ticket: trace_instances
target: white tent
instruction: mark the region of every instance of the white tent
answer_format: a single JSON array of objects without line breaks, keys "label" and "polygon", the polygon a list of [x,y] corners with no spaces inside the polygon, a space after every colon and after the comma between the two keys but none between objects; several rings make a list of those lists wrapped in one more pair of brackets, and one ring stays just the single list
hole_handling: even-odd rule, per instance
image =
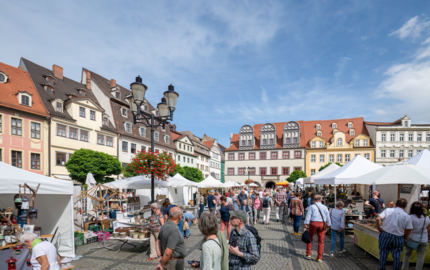
[{"label": "white tent", "polygon": [[[136,176],[124,179],[107,183],[105,185],[112,188],[121,189],[151,189],[151,179],[147,177],[143,176]],[[155,179],[154,183],[156,188],[157,187],[161,188],[165,188],[169,187],[169,182]]]},{"label": "white tent", "polygon": [[254,183],[252,183],[248,185],[250,186],[248,187],[257,187],[260,186]]},{"label": "white tent", "polygon": [[315,179],[319,178],[332,172],[340,168],[340,166],[334,163],[331,164],[319,172],[314,175],[309,176],[311,177],[304,178],[303,182],[305,183],[303,184],[314,184]]},{"label": "white tent", "polygon": [[315,179],[314,182],[316,184],[326,184],[333,185],[346,184],[350,184],[349,180],[351,180],[362,175],[373,171],[381,168],[382,166],[374,163],[368,160],[360,155],[358,155],[352,160],[346,164],[342,167],[332,172],[321,177]]},{"label": "white tent", "polygon": [[219,187],[224,187],[222,183],[218,180],[217,180],[210,175],[206,178],[206,179],[199,183],[198,182],[198,187],[202,188]]},{"label": "white tent", "polygon": [[410,163],[410,164],[422,167],[429,168],[430,170],[430,151],[426,149],[425,149],[413,157],[406,161],[406,163]]},{"label": "white tent", "polygon": [[304,179],[305,178],[300,178],[294,182],[296,183],[294,184],[299,185],[303,185]]},{"label": "white tent", "polygon": [[238,186],[239,185],[235,182],[231,181],[226,181],[228,182],[225,182],[223,187],[227,188],[234,187]]},{"label": "white tent", "polygon": [[13,196],[19,193],[19,185],[24,185],[25,183],[36,190],[38,183],[40,185],[35,202],[35,208],[39,210],[38,216],[38,220],[32,220],[32,224],[41,228],[43,234],[53,234],[57,226],[59,227],[54,242],[60,255],[63,256],[74,256],[74,232],[73,209],[73,182],[69,181],[61,180],[37,174],[17,168],[0,161],[0,208],[6,208],[14,206]]},{"label": "white tent", "polygon": [[185,178],[182,175],[178,174],[177,174],[172,177],[171,177],[167,180],[168,182],[169,187],[177,187],[186,186],[197,187],[199,183],[191,181]]},{"label": "white tent", "polygon": [[[86,182],[87,186],[87,190],[88,190],[96,185],[97,185],[97,183],[94,178],[91,172],[87,174]],[[89,213],[93,208],[93,200],[89,198],[87,198],[87,213]]]}]

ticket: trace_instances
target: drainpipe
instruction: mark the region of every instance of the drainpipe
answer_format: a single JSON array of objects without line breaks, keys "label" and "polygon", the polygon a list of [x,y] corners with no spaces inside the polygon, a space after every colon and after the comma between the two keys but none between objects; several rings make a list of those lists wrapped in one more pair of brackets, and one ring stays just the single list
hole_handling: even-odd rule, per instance
[{"label": "drainpipe", "polygon": [[46,118],[48,122],[48,127],[49,131],[48,138],[48,173],[49,175],[47,176],[51,177],[51,119],[50,117],[46,117]]}]

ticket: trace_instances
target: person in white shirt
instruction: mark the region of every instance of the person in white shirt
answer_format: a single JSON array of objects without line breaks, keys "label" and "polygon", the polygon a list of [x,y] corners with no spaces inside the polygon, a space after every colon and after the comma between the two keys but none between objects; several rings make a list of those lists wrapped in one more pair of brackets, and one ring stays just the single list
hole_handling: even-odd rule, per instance
[{"label": "person in white shirt", "polygon": [[[393,259],[393,270],[399,270],[401,266],[400,256],[405,244],[406,239],[408,239],[413,228],[410,216],[404,211],[408,203],[406,199],[401,198],[396,201],[396,207],[392,213],[387,217],[385,211],[379,214],[376,220],[377,229],[381,232],[379,239],[379,253],[380,257],[379,262],[379,266],[381,270],[385,270],[386,261],[389,253],[391,252]],[[384,222],[381,228],[380,224],[381,218]]]},{"label": "person in white shirt", "polygon": [[338,201],[335,206],[336,206],[336,208],[330,210],[331,228],[332,232],[331,237],[331,245],[330,256],[334,256],[334,252],[338,234],[339,236],[339,249],[340,249],[339,253],[343,253],[347,251],[344,248],[345,226],[345,214],[343,210],[342,211],[344,204],[342,201]]},{"label": "person in white shirt", "polygon": [[38,235],[32,232],[25,232],[20,238],[20,242],[24,244],[31,252],[31,256],[30,261],[33,266],[33,270],[60,270],[60,257],[57,253],[55,246],[49,242],[41,240]]},{"label": "person in white shirt", "polygon": [[[424,211],[424,207],[422,203],[418,202],[414,202],[411,206],[410,211],[410,215],[413,228],[409,236],[408,241],[415,242],[419,243],[417,250],[417,260],[415,270],[421,270],[423,267],[426,253],[430,240],[429,229],[430,231],[430,219],[425,215]],[[404,254],[403,259],[402,269],[409,269],[409,263],[411,255],[412,255],[413,249],[409,248],[406,245]]]},{"label": "person in white shirt", "polygon": [[324,248],[324,239],[326,231],[324,228],[324,222],[327,226],[331,226],[331,222],[328,210],[326,206],[321,203],[322,200],[321,195],[315,195],[314,199],[315,203],[308,208],[308,213],[305,219],[304,226],[304,232],[309,228],[309,234],[311,241],[307,246],[306,250],[306,254],[303,258],[310,260],[311,258],[312,244],[312,240],[315,233],[317,233],[318,237],[318,249],[317,262],[322,263],[322,259]]}]

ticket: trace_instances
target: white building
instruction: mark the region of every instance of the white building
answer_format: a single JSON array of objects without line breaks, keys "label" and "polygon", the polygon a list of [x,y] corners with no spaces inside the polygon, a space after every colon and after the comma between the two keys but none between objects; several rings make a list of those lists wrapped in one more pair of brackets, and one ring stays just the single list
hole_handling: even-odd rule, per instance
[{"label": "white building", "polygon": [[204,141],[204,143],[209,149],[210,147],[210,153],[211,157],[209,161],[209,165],[210,175],[216,179],[221,181],[221,154],[220,150],[216,141],[216,139],[212,140],[214,141]]},{"label": "white building", "polygon": [[430,149],[430,124],[412,124],[412,120],[407,115],[402,118],[390,123],[388,122],[366,122],[366,126],[369,132],[370,136],[376,147],[376,163],[384,165],[389,165],[398,162],[399,160],[403,161],[407,160],[417,154],[424,149]]},{"label": "white building", "polygon": [[188,131],[184,131],[180,132],[181,134],[186,135],[191,139],[195,146],[194,148],[194,152],[196,155],[196,165],[195,163],[196,168],[197,168],[202,171],[204,178],[208,177],[210,173],[210,161],[211,157],[210,152],[210,148],[206,146],[207,145],[203,143],[202,138],[200,138],[194,135],[191,131],[187,130]]},{"label": "white building", "polygon": [[194,144],[188,135],[184,135],[180,133],[173,130],[171,130],[171,136],[176,146],[176,155],[175,159],[176,163],[183,167],[186,166],[191,167],[195,167],[197,155],[194,152],[195,146]]}]

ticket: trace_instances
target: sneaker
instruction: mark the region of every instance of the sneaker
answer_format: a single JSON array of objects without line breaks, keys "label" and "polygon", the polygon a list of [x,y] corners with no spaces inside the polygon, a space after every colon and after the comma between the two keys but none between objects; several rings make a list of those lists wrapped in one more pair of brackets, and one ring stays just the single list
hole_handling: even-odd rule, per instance
[{"label": "sneaker", "polygon": [[323,262],[322,259],[317,259],[318,264],[319,263],[322,263]]},{"label": "sneaker", "polygon": [[277,219],[277,222],[279,222],[279,219]]},{"label": "sneaker", "polygon": [[346,250],[344,249],[340,250],[339,253],[341,253],[341,254],[346,252]]},{"label": "sneaker", "polygon": [[332,256],[334,256],[334,252],[330,252],[330,256],[334,257]]},{"label": "sneaker", "polygon": [[304,258],[308,260],[311,260],[311,256],[305,255],[304,254]]}]

